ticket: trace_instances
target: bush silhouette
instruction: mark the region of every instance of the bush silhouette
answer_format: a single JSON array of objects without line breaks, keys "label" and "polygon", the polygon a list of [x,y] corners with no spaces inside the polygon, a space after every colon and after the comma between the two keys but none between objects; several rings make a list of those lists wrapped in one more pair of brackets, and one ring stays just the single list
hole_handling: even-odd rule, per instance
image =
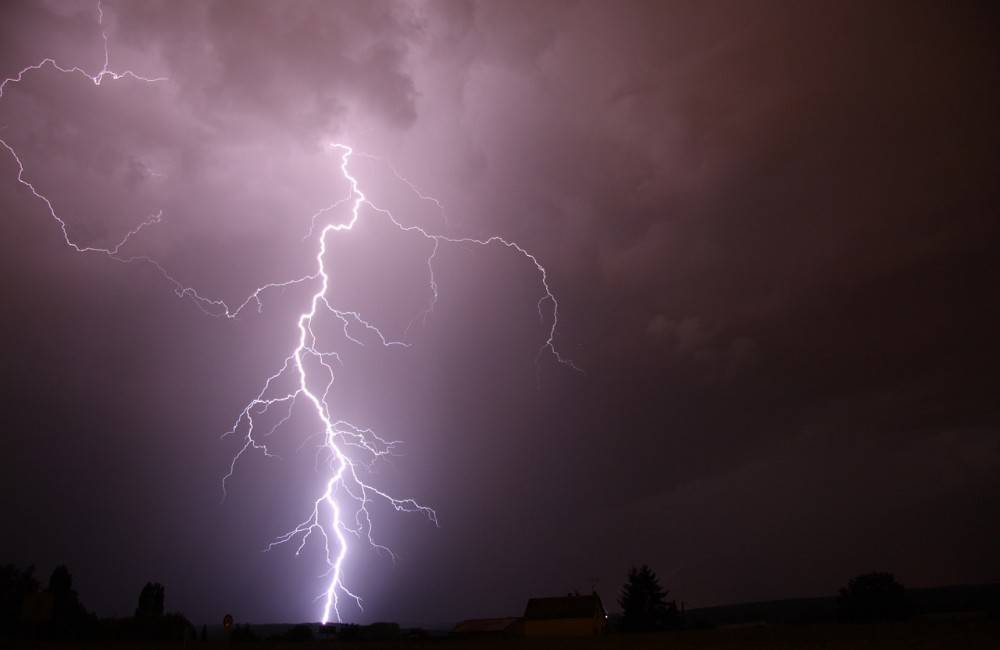
[{"label": "bush silhouette", "polygon": [[874,572],[853,577],[845,587],[840,590],[837,602],[838,617],[841,621],[861,623],[904,619],[908,615],[904,588],[891,573]]},{"label": "bush silhouette", "polygon": [[292,627],[286,631],[282,637],[283,640],[294,642],[301,642],[310,641],[314,639],[312,628],[308,625],[304,624],[300,624]]},{"label": "bush silhouette", "polygon": [[259,640],[257,635],[248,623],[243,625],[236,625],[233,629],[230,635],[230,641],[236,643],[251,642],[255,642]]}]

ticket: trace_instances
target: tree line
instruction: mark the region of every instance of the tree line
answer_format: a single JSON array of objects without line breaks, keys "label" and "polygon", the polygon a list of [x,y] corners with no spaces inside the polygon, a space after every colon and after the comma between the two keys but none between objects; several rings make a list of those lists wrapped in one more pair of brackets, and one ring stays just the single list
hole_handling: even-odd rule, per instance
[{"label": "tree line", "polygon": [[149,582],[141,589],[134,615],[129,618],[99,618],[85,607],[73,587],[72,575],[65,565],[56,566],[44,588],[34,574],[34,567],[20,568],[11,564],[0,566],[0,638],[72,639],[77,640],[179,640],[198,638],[196,629],[181,613],[165,612],[165,587],[158,582]]},{"label": "tree line", "polygon": [[[141,589],[133,616],[128,618],[99,618],[85,607],[73,587],[72,575],[65,565],[56,566],[44,589],[34,574],[34,567],[20,568],[9,563],[0,567],[0,638],[32,638],[110,640],[193,640],[198,638],[198,631],[183,614],[165,611],[165,587],[157,582],[148,582]],[[683,602],[680,610],[675,600],[667,601],[668,593],[651,567],[643,565],[629,571],[618,600],[622,612],[619,627],[622,632],[647,632],[691,626],[694,622],[685,620]],[[909,613],[904,588],[891,573],[877,572],[855,576],[841,589],[837,598],[837,617],[844,622],[862,623],[906,619]],[[205,640],[206,628],[202,626],[200,637]]]},{"label": "tree line", "polygon": [[[646,632],[692,626],[698,623],[685,620],[683,605],[679,611],[676,601],[667,601],[668,591],[663,588],[655,572],[646,565],[631,568],[618,600],[622,612],[619,627],[622,632]],[[855,576],[840,590],[836,602],[837,620],[847,623],[868,623],[906,619],[909,615],[905,589],[890,572],[875,572]]]}]

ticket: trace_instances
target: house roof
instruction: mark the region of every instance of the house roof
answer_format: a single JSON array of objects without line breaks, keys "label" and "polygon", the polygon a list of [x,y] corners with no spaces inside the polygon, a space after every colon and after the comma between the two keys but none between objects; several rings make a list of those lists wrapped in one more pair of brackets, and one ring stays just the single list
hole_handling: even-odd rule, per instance
[{"label": "house roof", "polygon": [[560,597],[536,598],[529,599],[523,618],[536,620],[545,619],[566,619],[591,618],[597,615],[603,616],[605,612],[599,596],[595,594]]}]

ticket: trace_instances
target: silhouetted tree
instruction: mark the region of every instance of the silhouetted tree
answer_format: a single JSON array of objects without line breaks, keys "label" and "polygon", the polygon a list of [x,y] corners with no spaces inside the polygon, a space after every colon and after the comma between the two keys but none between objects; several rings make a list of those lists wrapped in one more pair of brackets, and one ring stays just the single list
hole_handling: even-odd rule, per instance
[{"label": "silhouetted tree", "polygon": [[135,618],[150,618],[161,617],[164,612],[164,606],[165,588],[161,583],[148,582],[142,589],[139,597],[138,606],[135,612]]},{"label": "silhouetted tree", "polygon": [[30,566],[23,570],[11,564],[0,566],[0,636],[14,637],[20,634],[24,626],[24,612],[27,599],[37,593],[39,588],[38,582],[34,576],[34,567]]},{"label": "silhouetted tree", "polygon": [[851,579],[846,587],[841,589],[837,601],[838,618],[846,622],[871,622],[891,620],[900,620],[906,618],[907,610],[904,588],[891,573],[876,572],[857,576]]},{"label": "silhouetted tree", "polygon": [[53,571],[48,582],[48,591],[52,597],[52,620],[56,627],[64,627],[79,607],[79,601],[77,593],[72,588],[72,576],[65,565],[59,565]]},{"label": "silhouetted tree", "polygon": [[629,572],[627,581],[623,587],[619,602],[623,610],[622,627],[624,631],[647,631],[664,628],[676,624],[679,619],[675,602],[666,602],[667,591],[662,588],[656,575],[647,565],[637,568],[633,567]]},{"label": "silhouetted tree", "polygon": [[134,617],[129,628],[131,637],[148,640],[182,640],[197,639],[197,629],[180,613],[164,613],[165,590],[164,586],[157,582],[148,582],[141,591]]},{"label": "silhouetted tree", "polygon": [[201,628],[200,640],[203,641],[207,641],[207,625],[203,624]]},{"label": "silhouetted tree", "polygon": [[76,592],[72,587],[72,576],[65,565],[59,565],[53,571],[50,577],[47,592],[51,599],[51,614],[48,624],[49,632],[58,637],[64,637],[83,638],[91,633],[96,624],[96,618],[87,612],[81,603]]}]

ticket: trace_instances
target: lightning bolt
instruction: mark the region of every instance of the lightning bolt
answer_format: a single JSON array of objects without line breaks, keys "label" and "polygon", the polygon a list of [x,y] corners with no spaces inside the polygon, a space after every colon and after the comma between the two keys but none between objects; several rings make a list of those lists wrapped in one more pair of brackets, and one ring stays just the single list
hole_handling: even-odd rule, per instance
[{"label": "lightning bolt", "polygon": [[[153,266],[181,299],[188,299],[208,315],[236,319],[250,306],[263,310],[263,297],[271,290],[300,285],[316,285],[305,310],[296,317],[297,342],[278,369],[264,380],[259,391],[243,408],[230,430],[222,436],[241,435],[242,443],[222,480],[223,494],[243,455],[255,451],[272,456],[265,439],[290,421],[297,402],[306,402],[320,426],[317,462],[327,474],[323,491],[313,499],[304,519],[268,544],[265,550],[292,543],[298,556],[314,536],[323,548],[328,584],[319,598],[323,601],[321,621],[342,620],[341,605],[344,598],[363,609],[363,599],[345,584],[344,570],[352,538],[396,560],[395,552],[377,541],[370,506],[380,500],[398,512],[420,514],[438,526],[437,512],[410,497],[399,498],[380,489],[368,479],[374,462],[397,454],[402,442],[383,438],[374,431],[335,416],[328,402],[342,361],[337,351],[325,349],[318,342],[316,320],[322,314],[335,318],[346,341],[360,346],[372,341],[385,347],[408,347],[409,343],[392,339],[359,312],[336,308],[330,298],[330,276],[325,263],[329,242],[336,234],[349,232],[365,216],[384,218],[401,232],[416,236],[430,244],[426,262],[429,298],[422,316],[432,313],[439,296],[434,262],[441,245],[497,246],[512,250],[535,268],[542,288],[536,305],[540,320],[547,325],[536,355],[536,364],[546,353],[562,365],[579,370],[555,345],[560,305],[550,286],[548,272],[535,255],[516,242],[495,234],[486,238],[452,237],[406,223],[371,201],[350,169],[352,156],[376,157],[357,152],[347,144],[331,143],[328,150],[339,155],[338,171],[350,190],[348,196],[313,213],[305,240],[316,240],[315,271],[299,277],[262,284],[237,304],[206,296],[175,278],[160,262],[146,255],[123,255],[122,250],[143,230],[162,221],[162,211],[149,216],[125,233],[114,245],[104,247],[81,244],[72,237],[67,221],[58,213],[52,201],[29,180],[21,157],[10,143],[0,137],[0,144],[11,155],[18,169],[16,178],[45,208],[60,229],[66,246],[79,253],[101,254],[121,263],[143,263]],[[48,57],[0,83],[0,98],[27,75],[47,67],[68,75],[82,75],[99,87],[106,81],[130,80],[149,84],[166,81],[163,77],[143,77],[129,70],[118,72],[111,69],[108,36],[103,30],[104,64],[95,75],[78,66],[65,67]],[[389,165],[390,172],[421,200],[432,202],[444,213],[442,202],[424,193]],[[280,409],[278,422],[263,432],[257,422],[274,409]],[[328,222],[317,230],[318,225],[347,204],[350,212],[342,223]],[[104,13],[101,2],[97,4],[98,24],[103,27]],[[292,379],[293,389],[278,389]]]}]

